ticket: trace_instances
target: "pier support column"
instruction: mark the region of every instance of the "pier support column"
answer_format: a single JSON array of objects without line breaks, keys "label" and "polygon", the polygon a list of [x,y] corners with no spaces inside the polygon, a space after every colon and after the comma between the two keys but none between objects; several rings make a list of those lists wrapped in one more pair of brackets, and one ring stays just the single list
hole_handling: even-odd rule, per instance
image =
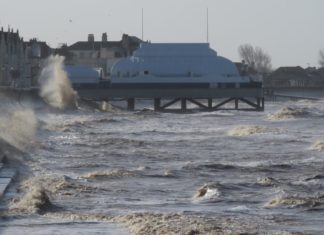
[{"label": "pier support column", "polygon": [[211,110],[212,110],[212,106],[213,108],[212,103],[212,98],[208,98],[208,109]]},{"label": "pier support column", "polygon": [[188,109],[187,108],[186,98],[182,98],[181,101],[181,111],[184,112]]},{"label": "pier support column", "polygon": [[130,111],[134,111],[135,107],[135,98],[128,98],[127,101],[127,109]]},{"label": "pier support column", "polygon": [[264,110],[265,105],[264,107],[265,103],[264,105],[265,100],[263,96],[261,99],[261,111],[265,111]]},{"label": "pier support column", "polygon": [[154,110],[157,111],[161,110],[161,98],[155,98],[154,101]]},{"label": "pier support column", "polygon": [[238,105],[239,99],[237,98],[235,98],[235,110],[238,110]]}]

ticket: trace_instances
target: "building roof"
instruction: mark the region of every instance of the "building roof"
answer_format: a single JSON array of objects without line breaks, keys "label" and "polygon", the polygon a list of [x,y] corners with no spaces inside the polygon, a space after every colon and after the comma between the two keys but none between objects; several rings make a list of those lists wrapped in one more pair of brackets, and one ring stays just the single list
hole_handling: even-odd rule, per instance
[{"label": "building roof", "polygon": [[202,56],[200,57],[210,56],[214,57],[218,55],[215,50],[211,50],[208,43],[141,43],[139,49],[134,52],[134,57],[172,57],[176,56],[189,57],[197,57]]},{"label": "building roof", "polygon": [[83,65],[65,65],[65,67],[64,68],[68,75],[68,76],[72,83],[85,83],[97,81],[100,79],[102,70],[101,69]]},{"label": "building roof", "polygon": [[70,51],[71,50],[99,50],[102,48],[106,48],[121,47],[122,45],[123,44],[119,41],[110,41],[106,42],[98,41],[93,42],[89,41],[80,41],[78,42],[77,42],[68,47]]},{"label": "building roof", "polygon": [[227,59],[217,55],[216,51],[215,51],[210,48],[208,43],[142,43],[140,47],[134,52],[132,57],[125,58],[118,61],[112,68],[112,74],[116,75],[119,73],[140,73],[146,71],[155,76],[160,77],[179,77],[188,76],[188,74],[199,77],[204,76],[211,76],[215,77],[219,76],[224,77],[230,77],[239,76],[237,69],[231,61]]},{"label": "building roof", "polygon": [[309,80],[314,79],[312,80],[324,79],[324,75],[322,77],[318,70],[314,70],[304,69],[302,67],[298,66],[293,66],[295,67],[281,67],[276,70],[267,77],[266,80],[291,80],[289,79],[298,80]]},{"label": "building roof", "polygon": [[139,45],[142,41],[138,38],[134,36],[130,36],[126,34],[123,34],[122,39],[119,41],[80,41],[73,44],[68,47],[69,50],[94,50],[98,51],[102,48],[110,48],[108,49],[115,48],[121,48],[135,50]]},{"label": "building roof", "polygon": [[41,58],[45,58],[49,56],[51,54],[52,50],[50,46],[48,46],[46,42],[42,41],[38,41],[38,40],[34,38],[27,42],[24,42],[24,48],[28,47],[32,47],[34,43],[35,44],[36,44],[40,46]]},{"label": "building roof", "polygon": [[1,41],[3,37],[4,39],[4,40],[7,44],[8,42],[9,36],[11,40],[11,41],[16,43],[21,40],[22,40],[19,35],[19,31],[17,29],[17,32],[13,32],[13,30],[7,32],[3,31],[3,27],[0,31],[0,41]]}]

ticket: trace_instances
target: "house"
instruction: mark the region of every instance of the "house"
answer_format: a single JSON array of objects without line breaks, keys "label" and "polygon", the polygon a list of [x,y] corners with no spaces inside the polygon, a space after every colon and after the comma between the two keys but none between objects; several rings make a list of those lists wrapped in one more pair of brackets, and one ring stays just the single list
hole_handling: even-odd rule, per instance
[{"label": "house", "polygon": [[66,63],[70,64],[85,65],[98,68],[101,67],[104,71],[105,77],[110,77],[110,71],[113,64],[121,58],[123,57],[132,56],[133,51],[137,49],[142,41],[139,38],[125,34],[123,34],[121,41],[108,41],[108,37],[106,33],[103,33],[101,41],[95,41],[94,34],[88,34],[88,41],[80,41],[73,44],[67,47],[68,52],[72,55],[67,59]]},{"label": "house", "polygon": [[274,71],[269,76],[264,79],[264,87],[283,87],[287,88],[287,87],[291,88],[302,87],[324,87],[324,76],[320,72],[320,71],[315,68],[308,68],[304,69],[299,66],[293,67],[281,67]]}]

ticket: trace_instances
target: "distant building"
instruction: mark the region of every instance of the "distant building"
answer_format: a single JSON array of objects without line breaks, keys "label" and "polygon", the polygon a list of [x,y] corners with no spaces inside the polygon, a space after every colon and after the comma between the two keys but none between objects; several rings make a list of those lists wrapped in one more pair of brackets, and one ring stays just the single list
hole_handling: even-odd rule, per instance
[{"label": "distant building", "polygon": [[0,86],[17,86],[18,83],[22,75],[23,70],[24,66],[24,61],[25,57],[24,54],[23,39],[19,37],[19,32],[14,32],[10,27],[6,33],[3,28],[1,28],[0,35]]},{"label": "distant building", "polygon": [[38,86],[38,77],[40,70],[42,60],[46,58],[51,54],[52,50],[45,42],[41,42],[35,39],[33,39],[28,42],[24,42],[22,38],[19,35],[19,31],[13,32],[13,29],[9,29],[6,33],[1,27],[0,36],[0,85],[8,87],[23,87]]},{"label": "distant building", "polygon": [[218,55],[216,51],[210,48],[209,43],[141,43],[140,47],[135,51],[133,56],[121,59],[113,65],[111,80],[113,86],[134,87],[138,85],[149,87],[159,87],[163,84],[172,87],[182,87],[186,86],[191,87],[223,87],[230,86],[234,87],[245,86],[251,82],[250,77],[240,75],[234,63],[227,59]]},{"label": "distant building", "polygon": [[299,66],[294,67],[281,67],[274,71],[269,76],[264,79],[264,86],[267,87],[275,87],[273,88],[280,87],[290,88],[303,87],[324,87],[324,74],[321,69],[317,70],[316,68],[308,68],[304,69]]},{"label": "distant building", "polygon": [[66,62],[70,64],[87,65],[93,67],[101,67],[104,71],[105,76],[108,77],[110,76],[110,71],[113,64],[122,57],[126,57],[132,55],[133,51],[137,49],[142,41],[139,38],[125,34],[123,34],[121,41],[109,41],[107,33],[103,33],[101,41],[96,41],[93,34],[88,34],[88,41],[80,41],[73,44],[67,47],[67,53],[71,53],[71,56],[67,58]]},{"label": "distant building", "polygon": [[25,69],[26,71],[24,76],[27,78],[25,80],[30,82],[29,84],[25,84],[25,87],[34,86],[38,86],[38,82],[39,74],[40,74],[43,61],[51,55],[53,51],[47,44],[46,42],[39,41],[35,38],[34,38],[29,41],[24,43],[25,59],[26,57],[25,64]]}]

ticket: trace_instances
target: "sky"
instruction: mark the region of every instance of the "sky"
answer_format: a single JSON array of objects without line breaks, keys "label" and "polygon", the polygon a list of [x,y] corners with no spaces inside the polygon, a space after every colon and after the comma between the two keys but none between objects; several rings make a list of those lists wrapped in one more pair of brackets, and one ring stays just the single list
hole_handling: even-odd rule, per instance
[{"label": "sky", "polygon": [[7,29],[9,24],[14,30],[19,29],[20,35],[26,40],[33,38],[45,41],[52,47],[57,47],[61,42],[70,45],[78,41],[86,41],[88,33],[93,33],[96,40],[100,40],[103,32],[107,32],[109,40],[116,41],[120,40],[123,33],[136,36],[142,38],[142,24],[141,13],[143,8],[144,16],[144,39],[153,42],[207,42],[207,7],[209,14],[209,44],[220,55],[235,61],[240,61],[237,50],[240,45],[248,43],[261,48],[270,54],[274,68],[282,66],[318,66],[318,54],[320,49],[324,48],[324,0],[113,0],[27,0],[0,0],[0,25]]}]

